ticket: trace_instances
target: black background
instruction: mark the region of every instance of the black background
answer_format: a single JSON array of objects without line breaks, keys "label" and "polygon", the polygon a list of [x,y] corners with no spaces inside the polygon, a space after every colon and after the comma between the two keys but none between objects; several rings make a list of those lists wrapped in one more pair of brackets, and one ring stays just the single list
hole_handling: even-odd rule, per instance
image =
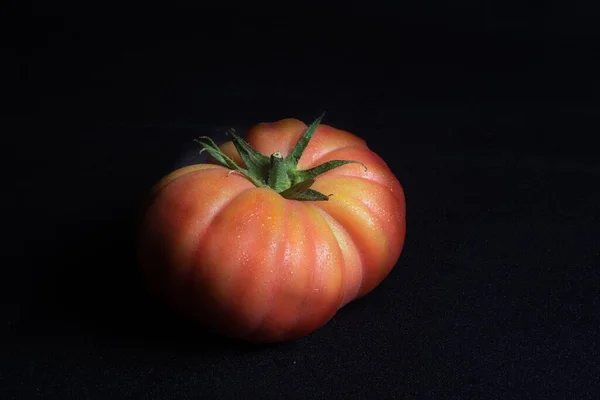
[{"label": "black background", "polygon": [[[598,357],[598,324],[600,164],[593,140],[600,130],[598,95],[600,88],[598,11],[585,2],[423,2],[389,6],[374,2],[352,2],[332,6],[312,1],[299,3],[141,6],[41,4],[28,9],[12,7],[3,26],[6,75],[3,128],[5,228],[2,277],[0,392],[3,398],[140,398],[401,398],[592,398],[600,377]],[[326,327],[296,342],[269,346],[253,346],[213,337],[174,317],[145,293],[135,266],[133,231],[141,200],[155,180],[176,167],[198,160],[192,138],[207,134],[219,138],[229,126],[242,131],[254,123],[294,117],[308,122],[326,110],[325,123],[357,133],[386,160],[404,186],[407,198],[407,240],[402,256],[390,276],[370,295],[345,307]]]}]

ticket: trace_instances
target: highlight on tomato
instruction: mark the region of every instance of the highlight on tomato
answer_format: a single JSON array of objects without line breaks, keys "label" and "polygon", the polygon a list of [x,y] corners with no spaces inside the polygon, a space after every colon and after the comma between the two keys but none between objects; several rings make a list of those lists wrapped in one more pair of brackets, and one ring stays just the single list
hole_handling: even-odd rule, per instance
[{"label": "highlight on tomato", "polygon": [[285,119],[271,123],[260,123],[251,128],[244,140],[231,130],[231,141],[219,146],[206,136],[197,140],[202,150],[211,155],[211,162],[187,166],[170,173],[155,185],[143,214],[139,234],[139,263],[152,290],[174,308],[210,331],[230,337],[258,343],[279,342],[298,339],[322,327],[346,304],[367,294],[380,284],[396,264],[403,248],[405,236],[405,198],[403,188],[383,159],[368,148],[364,140],[346,131],[322,124],[320,116],[309,126],[296,119]]}]

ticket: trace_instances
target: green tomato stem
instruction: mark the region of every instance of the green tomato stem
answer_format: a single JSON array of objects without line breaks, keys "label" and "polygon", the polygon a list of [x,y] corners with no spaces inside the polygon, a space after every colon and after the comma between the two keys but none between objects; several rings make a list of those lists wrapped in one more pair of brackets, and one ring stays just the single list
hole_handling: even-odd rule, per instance
[{"label": "green tomato stem", "polygon": [[202,147],[201,151],[206,151],[214,158],[216,162],[225,167],[238,172],[250,180],[255,186],[271,188],[284,197],[289,199],[307,201],[327,201],[331,195],[325,195],[310,188],[318,176],[328,171],[346,164],[353,163],[361,164],[367,170],[366,166],[358,161],[350,160],[332,160],[307,170],[299,170],[297,166],[302,155],[321,121],[323,114],[308,127],[287,157],[283,158],[279,152],[275,152],[269,157],[255,150],[232,130],[228,132],[234,145],[246,167],[246,169],[238,165],[229,157],[209,138],[204,136],[196,140]]},{"label": "green tomato stem", "polygon": [[286,162],[279,152],[276,152],[271,155],[270,160],[270,167],[268,181],[268,185],[274,190],[280,193],[291,187],[291,181],[290,177],[288,173],[289,168]]}]

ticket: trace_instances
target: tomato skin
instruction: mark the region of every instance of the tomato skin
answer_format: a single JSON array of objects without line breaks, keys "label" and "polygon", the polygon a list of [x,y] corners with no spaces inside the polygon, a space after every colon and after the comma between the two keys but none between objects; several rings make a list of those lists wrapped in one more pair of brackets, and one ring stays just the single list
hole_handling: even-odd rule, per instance
[{"label": "tomato skin", "polygon": [[[242,175],[217,165],[205,164],[190,166],[173,172],[156,185],[152,200],[145,213],[140,232],[140,262],[153,288],[177,308],[209,329],[227,336],[255,342],[277,342],[300,338],[323,326],[347,303],[370,292],[387,276],[399,258],[405,239],[405,198],[401,185],[382,159],[368,148],[363,140],[347,132],[321,124],[299,161],[298,168],[307,169],[332,159],[352,159],[365,164],[348,164],[319,175],[312,188],[333,196],[327,201],[300,201],[286,199],[271,189],[256,187]],[[246,139],[251,146],[267,156],[279,150],[286,157],[307,127],[296,119],[285,119],[277,122],[258,124],[249,131]],[[220,148],[239,164],[243,164],[230,141]]]}]

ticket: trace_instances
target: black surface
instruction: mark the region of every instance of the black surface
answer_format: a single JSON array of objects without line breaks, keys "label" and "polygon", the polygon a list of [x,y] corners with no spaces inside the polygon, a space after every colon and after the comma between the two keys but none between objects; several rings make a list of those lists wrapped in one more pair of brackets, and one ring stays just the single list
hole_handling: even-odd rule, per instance
[{"label": "black surface", "polygon": [[[218,12],[194,7],[146,12],[41,7],[28,14],[27,23],[9,30],[14,40],[7,53],[17,60],[4,130],[8,141],[3,147],[12,166],[5,181],[5,242],[2,282],[0,391],[6,399],[39,398],[341,398],[592,398],[600,377],[598,357],[598,324],[600,165],[592,139],[599,131],[598,31],[591,22],[595,12],[581,3],[566,8],[552,2],[539,6],[480,6],[465,3],[455,7],[400,6],[392,12],[379,5],[313,8],[308,4],[284,17],[269,17],[267,5],[254,11],[221,5]],[[257,122],[295,116],[307,122],[326,110],[326,123],[357,133],[387,161],[405,188],[407,199],[407,240],[402,256],[390,276],[372,294],[346,307],[324,328],[297,342],[271,346],[251,346],[210,336],[171,315],[144,292],[133,256],[133,227],[140,200],[154,182],[168,171],[195,160],[193,137],[206,134],[219,136],[231,125],[241,130]]]}]

